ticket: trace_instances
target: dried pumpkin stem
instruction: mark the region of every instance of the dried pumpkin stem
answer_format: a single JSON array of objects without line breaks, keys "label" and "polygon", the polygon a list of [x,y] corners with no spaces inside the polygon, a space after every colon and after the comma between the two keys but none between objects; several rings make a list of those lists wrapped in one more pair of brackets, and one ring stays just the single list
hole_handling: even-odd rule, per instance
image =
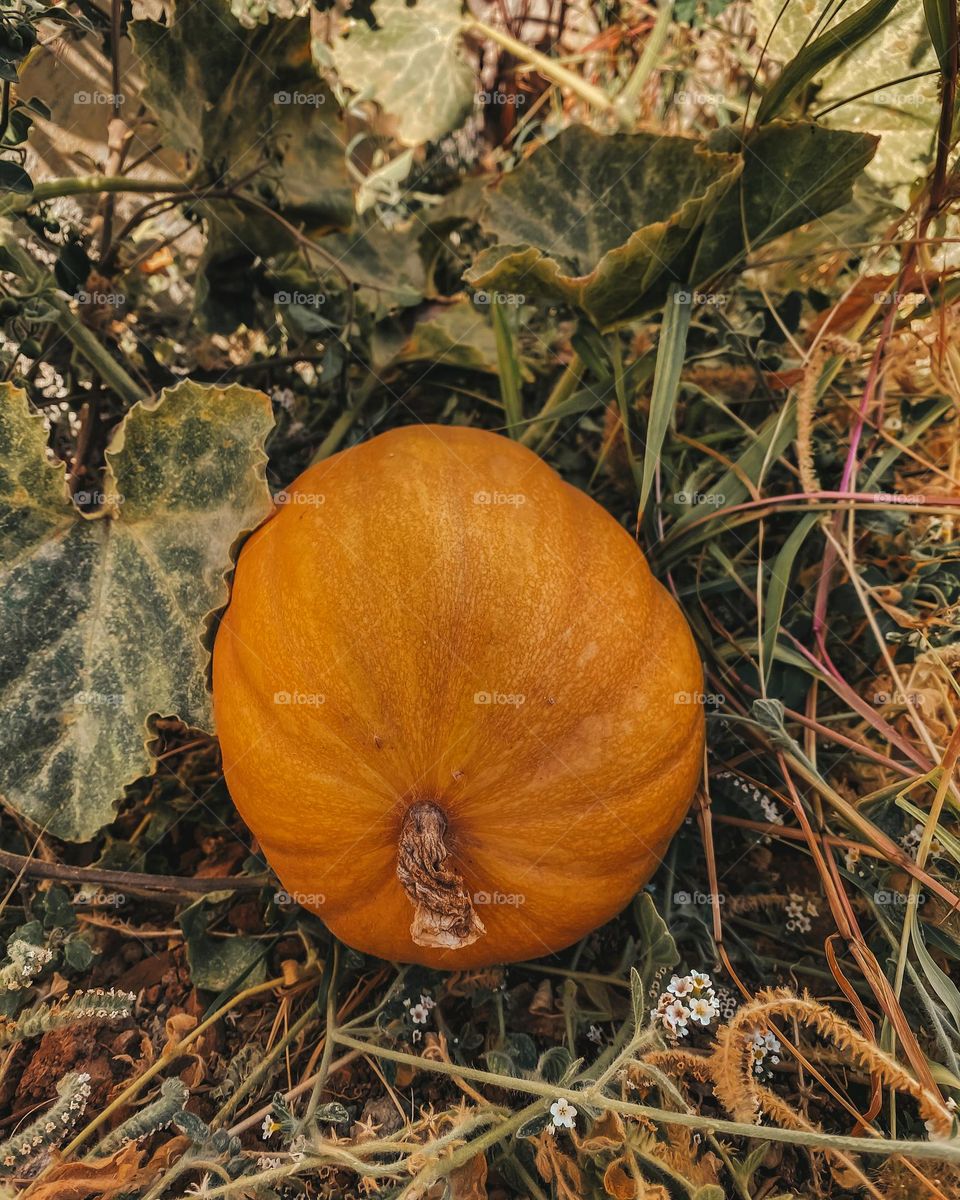
[{"label": "dried pumpkin stem", "polygon": [[444,839],[447,829],[447,820],[442,810],[433,802],[421,801],[412,805],[405,814],[399,839],[397,875],[415,909],[410,931],[413,942],[421,946],[457,949],[470,945],[486,932],[475,911],[470,896],[460,875],[445,864],[448,852]]}]

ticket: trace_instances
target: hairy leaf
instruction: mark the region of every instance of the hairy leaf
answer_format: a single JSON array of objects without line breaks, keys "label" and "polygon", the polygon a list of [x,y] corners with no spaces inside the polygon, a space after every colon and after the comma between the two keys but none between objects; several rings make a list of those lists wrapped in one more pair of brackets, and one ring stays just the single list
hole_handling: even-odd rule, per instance
[{"label": "hairy leaf", "polygon": [[13,807],[57,836],[75,841],[90,838],[111,816],[124,786],[152,767],[144,742],[151,714],[176,715],[190,725],[212,727],[205,677],[207,654],[201,642],[207,615],[224,603],[231,548],[241,532],[257,524],[270,510],[262,443],[272,424],[270,401],[260,393],[237,387],[223,389],[183,383],[151,405],[136,405],[126,417],[109,450],[102,507],[92,518],[81,515],[64,494],[62,465],[52,469],[44,460],[45,434],[42,421],[29,413],[25,394],[6,386],[0,407],[3,469],[0,479],[0,522],[4,566],[0,570],[0,613],[5,634],[0,652],[0,689],[7,718],[0,730],[0,787]]},{"label": "hairy leaf", "polygon": [[631,987],[634,1016],[637,1025],[641,1023],[646,1000],[652,986],[659,975],[679,963],[679,953],[670,930],[659,914],[650,893],[643,891],[635,899],[633,905],[634,918],[638,927],[637,971],[639,975],[639,988],[631,970]]},{"label": "hairy leaf", "polygon": [[564,130],[490,190],[482,222],[486,230],[504,241],[482,254],[464,278],[475,287],[511,294],[531,293],[550,300],[566,302],[587,313],[598,327],[607,328],[641,314],[662,303],[669,281],[686,278],[700,228],[743,168],[738,154],[714,153],[693,139],[645,134],[603,136],[581,125]]},{"label": "hairy leaf", "polygon": [[[171,26],[141,20],[131,24],[131,34],[145,80],[143,99],[160,119],[173,146],[198,158],[217,180],[240,180],[260,166],[263,183],[272,184],[285,215],[316,229],[346,226],[352,218],[353,198],[345,163],[342,120],[332,96],[310,63],[308,19],[296,19],[275,23],[275,41],[266,64],[259,31],[242,29],[222,0],[206,0],[198,4],[178,6]],[[250,209],[240,210],[249,228],[238,225],[231,206],[209,202],[210,221],[226,220],[253,246]],[[277,240],[281,231],[275,221],[265,226]]]},{"label": "hairy leaf", "polygon": [[872,135],[822,128],[814,123],[773,121],[742,138],[731,128],[719,131],[710,142],[718,150],[743,152],[744,170],[736,185],[729,190],[707,223],[693,270],[693,284],[703,283],[720,273],[740,264],[747,250],[755,249],[789,231],[813,221],[849,201],[854,182],[876,151],[878,139]]},{"label": "hairy leaf", "polygon": [[461,0],[418,0],[412,7],[403,0],[379,0],[371,6],[378,25],[375,30],[358,21],[346,38],[336,40],[332,52],[336,68],[343,83],[363,97],[372,98],[397,121],[397,137],[404,145],[413,146],[435,139],[459,127],[472,110],[476,88],[474,70],[459,52],[463,29]]}]

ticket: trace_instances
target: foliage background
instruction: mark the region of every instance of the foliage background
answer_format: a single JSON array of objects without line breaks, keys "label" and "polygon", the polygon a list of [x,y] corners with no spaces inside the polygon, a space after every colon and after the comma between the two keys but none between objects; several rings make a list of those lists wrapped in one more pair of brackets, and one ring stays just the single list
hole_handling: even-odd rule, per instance
[{"label": "foliage background", "polygon": [[[57,1197],[430,1195],[736,1197],[955,1195],[960,1157],[951,1111],[960,1091],[957,607],[959,603],[955,171],[957,6],[930,2],[593,4],[376,0],[371,8],[213,0],[56,5],[13,0],[0,6],[2,571],[0,908],[0,1194]],[[682,603],[704,653],[709,750],[703,787],[658,876],[619,919],[550,960],[451,976],[378,963],[334,943],[322,924],[279,892],[222,786],[205,682],[211,641],[239,540],[305,466],[388,427],[418,421],[476,424],[525,441],[638,534],[654,569]],[[678,1031],[655,1012],[670,979],[709,972],[715,1015]],[[572,1129],[553,1119],[561,1098],[578,1109]]]}]

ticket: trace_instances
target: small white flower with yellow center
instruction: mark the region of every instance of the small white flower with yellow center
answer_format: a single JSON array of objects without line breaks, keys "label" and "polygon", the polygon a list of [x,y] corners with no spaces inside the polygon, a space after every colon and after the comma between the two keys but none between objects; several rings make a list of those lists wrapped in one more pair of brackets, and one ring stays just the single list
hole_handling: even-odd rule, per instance
[{"label": "small white flower with yellow center", "polygon": [[687,1030],[687,1024],[690,1014],[689,1009],[678,999],[669,1000],[666,996],[667,1003],[662,1003],[658,1008],[658,1015],[665,1027],[671,1032],[679,1036],[686,1036]]},{"label": "small white flower with yellow center", "polygon": [[264,1118],[261,1128],[261,1132],[263,1140],[267,1140],[276,1133],[280,1131],[281,1127],[274,1117],[272,1113],[268,1113]]},{"label": "small white flower with yellow center", "polygon": [[681,998],[690,994],[693,990],[694,984],[690,976],[681,977],[674,974],[668,986],[667,991],[673,995]]},{"label": "small white flower with yellow center", "polygon": [[550,1110],[554,1127],[573,1129],[575,1126],[578,1110],[564,1098],[560,1097],[551,1105]]},{"label": "small white flower with yellow center", "polygon": [[689,1011],[691,1019],[698,1022],[706,1027],[716,1015],[716,1010],[713,1004],[705,998],[701,997],[692,1000]]}]

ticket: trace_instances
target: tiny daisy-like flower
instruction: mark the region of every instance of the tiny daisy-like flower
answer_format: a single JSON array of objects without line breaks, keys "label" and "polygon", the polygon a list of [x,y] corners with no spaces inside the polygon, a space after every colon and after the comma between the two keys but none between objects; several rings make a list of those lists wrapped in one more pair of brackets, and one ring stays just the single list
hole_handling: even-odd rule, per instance
[{"label": "tiny daisy-like flower", "polygon": [[707,998],[702,997],[693,999],[690,1005],[689,1012],[691,1018],[706,1027],[716,1015],[716,1010],[713,1004]]},{"label": "tiny daisy-like flower", "polygon": [[710,975],[704,972],[692,971],[688,977],[692,984],[694,990],[701,990],[712,989],[712,981]]},{"label": "tiny daisy-like flower", "polygon": [[432,1009],[436,1005],[436,1001],[430,996],[426,994],[420,994],[420,1005],[428,1010]]},{"label": "tiny daisy-like flower", "polygon": [[678,997],[683,997],[688,995],[693,991],[694,985],[690,976],[682,977],[674,974],[666,991]]},{"label": "tiny daisy-like flower", "polygon": [[687,1032],[687,1024],[690,1012],[678,998],[663,1005],[662,1008],[658,1008],[658,1014],[663,1024],[672,1032],[680,1036],[685,1036]]},{"label": "tiny daisy-like flower", "polygon": [[410,1007],[409,1014],[413,1022],[417,1024],[425,1024],[429,1018],[429,1009],[421,1003]]},{"label": "tiny daisy-like flower", "polygon": [[263,1139],[267,1140],[281,1128],[271,1113],[268,1113],[264,1118],[261,1129]]},{"label": "tiny daisy-like flower", "polygon": [[550,1110],[554,1127],[574,1129],[578,1110],[564,1098],[560,1097],[551,1105]]}]

